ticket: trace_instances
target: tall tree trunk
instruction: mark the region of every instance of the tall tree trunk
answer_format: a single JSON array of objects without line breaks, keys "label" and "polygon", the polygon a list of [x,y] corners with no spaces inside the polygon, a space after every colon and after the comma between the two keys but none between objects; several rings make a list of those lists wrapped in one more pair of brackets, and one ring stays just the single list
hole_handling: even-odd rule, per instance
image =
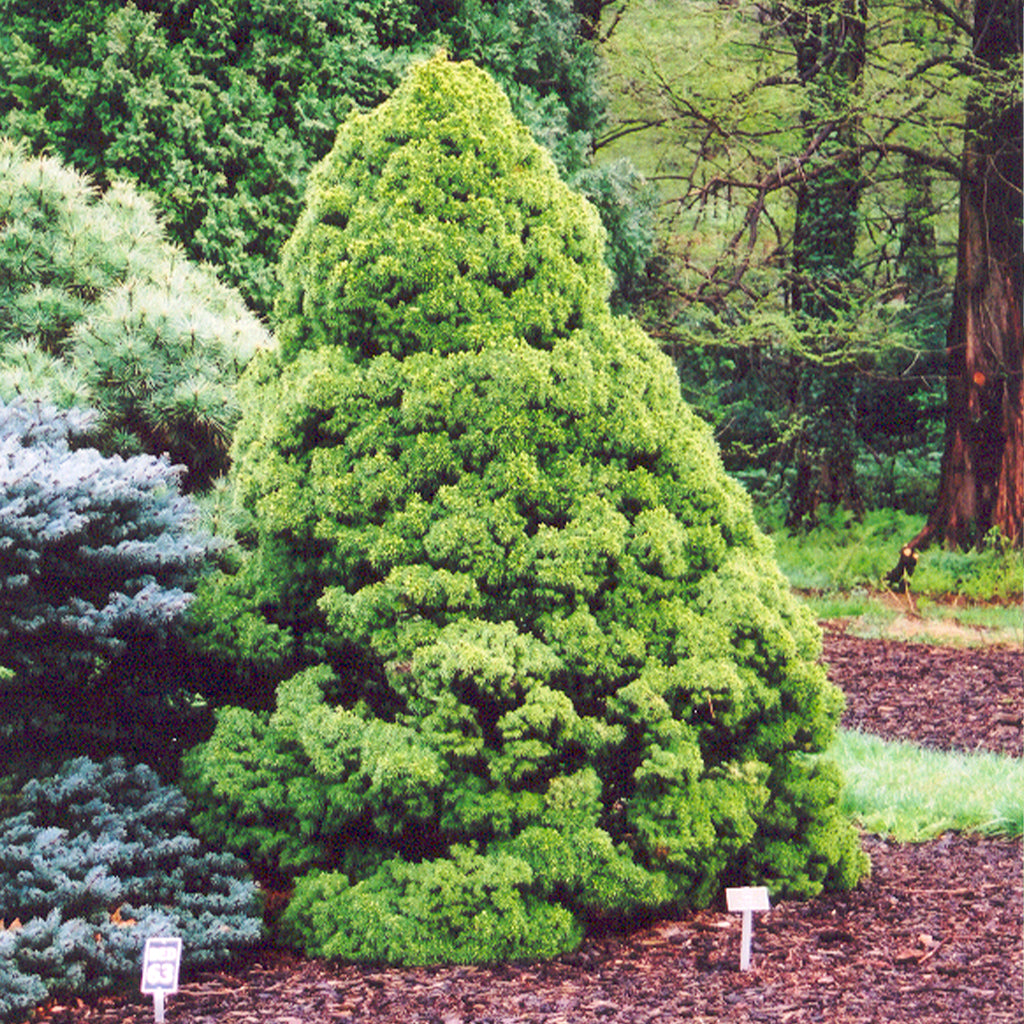
[{"label": "tall tree trunk", "polygon": [[806,519],[813,521],[819,503],[860,509],[860,497],[855,478],[855,399],[853,374],[842,358],[843,332],[828,326],[849,308],[850,282],[856,273],[855,262],[862,177],[860,163],[850,155],[856,151],[858,124],[850,112],[866,59],[866,0],[842,0],[838,3],[806,0],[786,10],[784,23],[796,53],[798,77],[806,89],[805,132],[808,139],[826,131],[819,151],[826,164],[822,173],[798,186],[789,299],[793,312],[816,324],[811,332],[819,337],[817,360],[807,359],[799,372],[800,402],[807,424],[796,440],[794,463],[797,471],[786,520],[788,526],[796,526]]},{"label": "tall tree trunk", "polygon": [[808,0],[791,12],[786,25],[796,52],[798,77],[807,91],[803,118],[807,140],[824,131],[828,132],[819,149],[825,163],[822,173],[798,186],[793,245],[793,278],[790,297],[793,310],[827,321],[848,308],[848,287],[854,271],[860,198],[863,182],[859,161],[849,155],[855,152],[859,125],[850,112],[866,59],[866,30],[867,6],[865,0],[842,0],[837,4]]},{"label": "tall tree trunk", "polygon": [[909,158],[904,161],[902,175],[905,192],[902,228],[897,263],[902,277],[896,286],[908,303],[915,304],[924,301],[935,291],[940,281],[937,239],[933,219],[935,206],[932,195],[932,170]]},{"label": "tall tree trunk", "polygon": [[947,427],[938,500],[925,528],[903,549],[921,549],[934,542],[962,548],[981,543],[989,530],[996,526],[1012,544],[1021,545],[1024,510],[1024,342],[1021,305],[1024,274],[1022,219],[1022,106],[1014,59],[1021,51],[1022,12],[1020,0],[975,0],[973,49],[978,85],[966,112],[967,128],[961,178],[958,262],[953,309],[947,335]]},{"label": "tall tree trunk", "polygon": [[[600,36],[601,22],[604,9],[613,5],[616,0],[575,0],[574,7],[580,18],[579,34],[582,38],[590,40],[598,40]],[[625,5],[617,10],[612,20],[614,25],[622,15]]]}]

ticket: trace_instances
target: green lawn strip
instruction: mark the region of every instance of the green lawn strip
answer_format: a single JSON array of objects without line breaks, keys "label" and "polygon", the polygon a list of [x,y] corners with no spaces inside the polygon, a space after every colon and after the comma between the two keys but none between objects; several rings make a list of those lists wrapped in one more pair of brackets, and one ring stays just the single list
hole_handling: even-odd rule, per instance
[{"label": "green lawn strip", "polygon": [[888,741],[874,735],[841,729],[830,752],[846,778],[841,806],[862,829],[903,842],[923,842],[949,830],[1012,837],[1019,837],[1024,829],[1024,764],[1020,758],[986,752],[976,753],[947,752],[928,749],[906,741]]},{"label": "green lawn strip", "polygon": [[911,602],[905,596],[854,588],[851,592],[810,593],[797,591],[798,595],[819,622],[843,620],[846,635],[866,639],[883,639],[963,647],[1012,646],[1021,647],[1024,643],[1024,614],[1020,603],[972,602],[955,599],[938,600],[914,596]]}]

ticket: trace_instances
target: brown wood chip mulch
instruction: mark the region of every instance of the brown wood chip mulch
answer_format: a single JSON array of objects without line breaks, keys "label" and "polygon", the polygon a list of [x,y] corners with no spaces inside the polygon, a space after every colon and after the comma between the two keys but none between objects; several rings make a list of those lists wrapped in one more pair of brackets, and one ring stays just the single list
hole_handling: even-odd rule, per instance
[{"label": "brown wood chip mulch", "polygon": [[[899,846],[865,834],[862,841],[873,862],[872,875],[853,891],[804,902],[784,902],[755,917],[753,969],[739,972],[740,917],[714,908],[624,935],[593,936],[575,953],[541,964],[417,969],[386,969],[325,963],[265,949],[229,970],[194,975],[167,1004],[167,1024],[588,1024],[668,1024],[672,1022],[822,1024],[1019,1024],[1024,1018],[1021,841],[948,835],[925,844]],[[1024,652],[1008,649],[969,650],[856,639],[829,632],[824,655],[832,677],[848,694],[844,726],[941,747],[1021,754]],[[131,994],[44,1008],[38,1018],[55,1023],[142,1024],[153,1020],[153,1004]]]},{"label": "brown wood chip mulch", "polygon": [[1018,756],[1022,755],[1022,717],[1024,713],[1024,650],[1008,647],[969,649],[848,637],[838,630],[827,630],[825,637],[825,659],[831,679],[843,689],[848,703],[841,725],[893,739],[905,739],[931,747],[969,751],[991,751]]}]

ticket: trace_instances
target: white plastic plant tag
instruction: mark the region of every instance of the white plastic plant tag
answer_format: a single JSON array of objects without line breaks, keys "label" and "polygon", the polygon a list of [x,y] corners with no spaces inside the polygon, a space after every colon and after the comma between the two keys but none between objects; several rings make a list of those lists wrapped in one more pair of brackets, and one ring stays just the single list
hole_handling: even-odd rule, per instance
[{"label": "white plastic plant tag", "polygon": [[146,941],[143,959],[141,987],[142,993],[154,995],[155,1024],[163,1024],[165,996],[177,992],[182,943],[179,937],[164,938],[150,937]]},{"label": "white plastic plant tag", "polygon": [[740,966],[741,971],[748,971],[751,965],[752,919],[754,911],[766,911],[770,909],[769,895],[766,886],[752,887],[726,888],[727,911],[742,913],[742,928]]}]

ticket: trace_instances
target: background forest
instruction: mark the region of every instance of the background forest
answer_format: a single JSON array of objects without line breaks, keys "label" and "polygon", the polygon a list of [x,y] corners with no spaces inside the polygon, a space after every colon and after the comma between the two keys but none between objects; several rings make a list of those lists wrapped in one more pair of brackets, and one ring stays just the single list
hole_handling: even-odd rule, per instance
[{"label": "background forest", "polygon": [[[687,396],[714,424],[728,465],[752,488],[781,504],[780,515],[789,527],[815,519],[821,506],[856,510],[884,507],[925,514],[935,508],[947,422],[946,345],[956,355],[962,342],[951,324],[962,194],[983,186],[960,155],[980,147],[979,131],[1014,131],[1002,141],[1007,201],[999,210],[999,229],[1020,238],[1019,111],[1020,21],[1009,5],[888,4],[883,2],[788,5],[664,4],[610,5],[620,17],[605,45],[613,85],[612,122],[598,140],[599,151],[631,155],[659,192],[659,273],[646,300],[647,321],[676,355]],[[1002,373],[1009,382],[1011,417],[1020,415],[1019,314],[1010,313]],[[999,60],[985,64],[978,43],[984,30],[999,41]],[[966,541],[968,533],[939,528],[937,537]],[[965,119],[979,103],[987,112],[965,127]],[[1003,530],[1012,540],[1018,528],[1010,518]]]},{"label": "background forest", "polygon": [[[308,168],[328,150],[337,124],[351,109],[372,107],[390,93],[408,62],[441,46],[490,70],[571,184],[597,203],[609,233],[617,303],[639,316],[677,361],[688,400],[714,425],[728,467],[790,526],[817,519],[819,507],[890,508],[926,515],[937,498],[946,424],[946,333],[952,313],[961,184],[976,188],[964,159],[966,137],[999,137],[1008,179],[998,217],[1009,225],[1019,221],[1019,185],[1012,132],[1019,106],[1019,12],[1006,2],[982,2],[978,17],[997,44],[978,50],[971,5],[932,2],[787,4],[501,2],[345,4],[93,3],[68,6],[4,4],[0,130],[36,150],[43,147],[104,185],[123,177],[153,193],[168,234],[194,260],[212,263],[257,314],[271,309],[277,254],[297,217]],[[961,544],[980,539],[997,520],[1012,540],[1020,517],[1018,487],[1012,513],[972,515],[947,535]],[[1019,389],[1019,360],[1009,351],[989,377]]]},{"label": "background forest", "polygon": [[[248,876],[295,886],[289,939],[312,951],[349,949],[321,907],[357,923],[392,914],[406,957],[427,956],[438,919],[427,892],[465,913],[515,920],[477,958],[532,950],[530,920],[554,921],[552,942],[567,948],[589,922],[710,897],[722,878],[771,877],[793,894],[854,883],[860,853],[834,812],[837,786],[827,749],[839,706],[815,668],[813,630],[771,568],[762,530],[790,539],[855,532],[874,550],[867,564],[827,585],[906,585],[920,549],[987,548],[977,556],[943,554],[936,588],[1011,597],[1019,589],[1023,467],[1021,300],[1021,9],[1007,0],[801,0],[777,5],[703,0],[0,0],[0,1019],[55,993],[101,989],[131,970],[136,945],[163,927],[185,934],[195,963],[228,955],[260,933],[257,891]],[[506,155],[457,128],[410,157],[406,186],[370,186],[407,129],[364,128],[414,69],[439,51],[474,62],[506,96],[530,143],[494,113],[495,138],[511,132]],[[416,218],[447,218],[416,187],[459,148],[490,161],[493,182],[467,158],[462,170],[511,211],[493,249],[463,260],[475,295],[437,296],[425,285],[440,259]],[[459,367],[468,394],[492,373],[468,357],[431,365],[504,331],[544,354],[508,357],[520,391],[469,411],[436,410],[426,397],[414,427],[381,413]],[[458,455],[420,439],[451,415],[448,433],[462,437],[461,416],[615,462],[597,476],[561,458],[533,463],[506,441]],[[320,289],[318,244],[368,276],[339,308]],[[465,788],[465,800],[444,811],[451,835],[412,857],[434,813],[408,793]],[[345,415],[351,436],[392,437],[393,465],[367,445],[351,463],[323,453]],[[594,394],[545,400],[544,384],[584,371]],[[493,115],[491,94],[474,80],[439,87]],[[693,419],[659,377],[663,363],[627,315],[670,360]],[[520,561],[498,574],[481,553],[498,534]],[[638,638],[671,617],[678,642],[671,656]],[[379,236],[408,254],[385,275],[370,253]],[[470,464],[517,466],[515,497]],[[458,331],[440,330],[416,302],[445,304]],[[598,785],[618,751],[636,777]],[[322,406],[325,381],[348,397],[333,413]],[[476,682],[452,669],[452,650],[475,665]],[[596,688],[575,691],[566,663]]]}]

